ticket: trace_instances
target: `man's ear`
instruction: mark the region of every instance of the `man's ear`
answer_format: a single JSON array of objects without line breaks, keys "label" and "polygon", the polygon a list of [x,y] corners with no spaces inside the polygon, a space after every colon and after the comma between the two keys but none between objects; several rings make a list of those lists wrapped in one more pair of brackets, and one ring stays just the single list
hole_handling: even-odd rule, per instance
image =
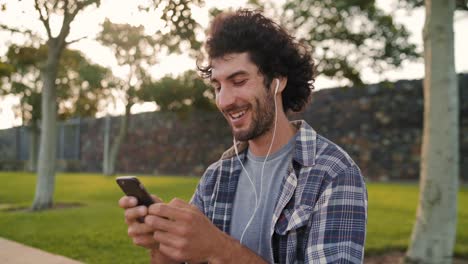
[{"label": "man's ear", "polygon": [[283,76],[279,77],[274,78],[271,84],[271,88],[275,91],[275,95],[276,94],[282,93],[282,92],[285,88],[287,84],[287,77]]}]

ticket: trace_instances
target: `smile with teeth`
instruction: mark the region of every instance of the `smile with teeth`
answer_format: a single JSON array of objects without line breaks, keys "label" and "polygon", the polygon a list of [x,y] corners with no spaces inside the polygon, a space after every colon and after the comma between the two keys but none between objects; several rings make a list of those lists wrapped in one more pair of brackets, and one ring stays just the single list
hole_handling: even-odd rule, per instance
[{"label": "smile with teeth", "polygon": [[247,109],[241,109],[243,110],[238,110],[230,112],[229,113],[229,118],[230,116],[232,120],[236,120],[242,117],[247,113]]},{"label": "smile with teeth", "polygon": [[233,112],[229,113],[229,115],[232,119],[236,120],[234,119],[238,119],[245,115],[246,111],[247,110],[241,110],[243,111]]}]

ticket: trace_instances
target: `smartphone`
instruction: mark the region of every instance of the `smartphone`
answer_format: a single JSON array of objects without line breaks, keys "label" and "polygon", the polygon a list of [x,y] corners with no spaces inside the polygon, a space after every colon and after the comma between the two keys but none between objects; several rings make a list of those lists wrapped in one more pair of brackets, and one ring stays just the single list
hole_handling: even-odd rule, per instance
[{"label": "smartphone", "polygon": [[133,176],[121,176],[116,178],[116,182],[127,196],[132,196],[138,199],[138,205],[142,205],[149,206],[154,203],[154,201],[143,185],[138,179],[137,177]]}]

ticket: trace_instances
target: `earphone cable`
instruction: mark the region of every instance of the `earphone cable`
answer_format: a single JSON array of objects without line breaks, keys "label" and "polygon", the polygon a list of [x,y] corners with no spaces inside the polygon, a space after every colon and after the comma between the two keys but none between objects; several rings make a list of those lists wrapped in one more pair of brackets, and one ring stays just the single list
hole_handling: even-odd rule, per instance
[{"label": "earphone cable", "polygon": [[264,169],[274,142],[275,137],[276,133],[277,121],[277,109],[276,94],[278,90],[279,85],[279,81],[280,80],[276,79],[277,83],[275,90],[274,96],[275,116],[274,126],[272,138],[268,151],[262,166],[262,169],[260,177],[260,197],[257,197],[257,194],[255,186],[249,174],[240,160],[237,149],[235,138],[234,139],[234,146],[236,154],[236,155],[242,166],[242,167],[246,173],[246,174],[254,189],[256,204],[254,211],[245,227],[240,239],[240,243],[242,244],[242,241],[246,231],[249,227],[253,220],[260,205],[262,190],[263,179]]}]

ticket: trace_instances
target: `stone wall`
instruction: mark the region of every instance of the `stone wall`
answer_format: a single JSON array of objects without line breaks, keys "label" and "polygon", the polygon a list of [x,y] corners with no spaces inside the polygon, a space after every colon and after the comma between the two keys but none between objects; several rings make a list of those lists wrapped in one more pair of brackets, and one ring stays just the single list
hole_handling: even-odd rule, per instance
[{"label": "stone wall", "polygon": [[[337,143],[351,155],[368,178],[384,180],[390,179],[407,180],[418,179],[422,130],[423,103],[422,86],[420,79],[393,83],[383,83],[366,87],[326,89],[315,92],[311,104],[304,113],[292,115],[292,119],[304,119],[317,130],[317,132]],[[139,173],[164,174],[201,175],[207,166],[218,159],[221,153],[232,144],[231,134],[225,121],[220,113],[196,112],[186,116],[164,113],[154,112],[134,115],[130,117],[128,134],[125,142],[121,147],[117,169],[118,173]],[[80,151],[79,160],[59,160],[59,167],[66,170],[101,172],[104,131],[104,119],[83,119],[79,123]],[[461,174],[464,179],[468,179],[468,74],[459,75],[460,93],[460,154]],[[12,153],[14,146],[11,130],[0,131],[0,168],[7,169],[5,164],[13,162],[17,154]],[[111,133],[116,136],[120,117],[112,117],[111,122]]]},{"label": "stone wall", "polygon": [[[383,83],[362,88],[339,88],[319,91],[314,95],[312,104],[302,115],[298,115],[307,121],[321,134],[342,146],[353,157],[367,177],[378,179],[417,179],[419,174],[420,153],[422,138],[423,114],[423,89],[421,80],[408,80],[392,83]],[[468,179],[468,75],[459,75],[460,109],[460,155],[461,175],[464,179]]]},{"label": "stone wall", "polygon": [[[217,113],[196,112],[184,117],[173,114],[168,114],[156,112],[131,115],[127,137],[119,153],[117,171],[133,173],[150,173],[155,174],[159,173],[201,175],[208,164],[215,161],[231,141],[229,131],[222,116]],[[100,171],[102,167],[104,124],[104,118],[95,120],[83,120],[81,127],[81,157],[82,171]],[[113,135],[118,133],[119,117],[112,117],[111,122],[111,129]]]}]

